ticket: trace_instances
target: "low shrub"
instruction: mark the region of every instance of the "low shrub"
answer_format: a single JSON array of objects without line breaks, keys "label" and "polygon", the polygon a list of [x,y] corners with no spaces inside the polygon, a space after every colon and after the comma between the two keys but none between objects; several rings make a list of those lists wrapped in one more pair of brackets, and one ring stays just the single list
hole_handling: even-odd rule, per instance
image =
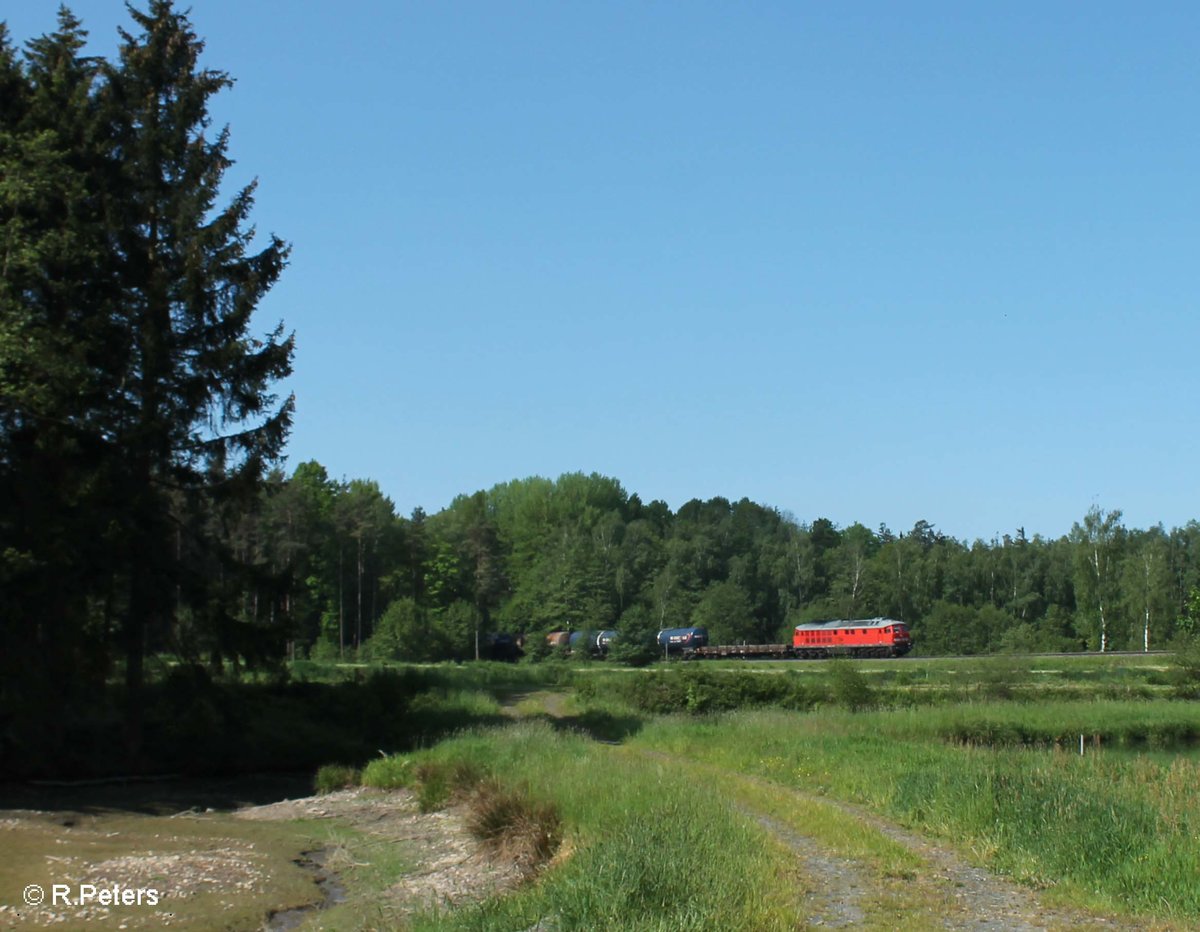
[{"label": "low shrub", "polygon": [[599,677],[581,681],[576,692],[586,703],[612,701],[645,713],[668,714],[683,712],[696,715],[746,708],[773,706],[795,710],[812,709],[818,696],[794,672],[766,675],[760,673],[714,669],[692,662],[653,672]]},{"label": "low shrub", "polygon": [[315,791],[320,794],[330,793],[337,790],[355,787],[360,784],[360,774],[359,770],[351,766],[335,764],[321,766],[315,775],[314,784]]},{"label": "low shrub", "polygon": [[852,662],[840,659],[832,662],[829,669],[830,689],[831,696],[836,704],[853,712],[868,708],[874,705],[872,690],[863,674]]},{"label": "low shrub", "polygon": [[1182,699],[1200,699],[1200,640],[1183,641],[1183,643],[1174,656],[1169,675],[1175,697]]}]

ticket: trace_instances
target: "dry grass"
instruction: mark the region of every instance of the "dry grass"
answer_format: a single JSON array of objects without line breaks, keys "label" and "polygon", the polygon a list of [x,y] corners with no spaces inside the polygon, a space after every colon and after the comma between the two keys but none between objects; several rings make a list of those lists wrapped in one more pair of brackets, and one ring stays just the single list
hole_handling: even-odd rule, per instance
[{"label": "dry grass", "polygon": [[514,791],[493,780],[485,780],[477,784],[466,800],[466,823],[469,831],[500,858],[515,863],[529,876],[553,858],[562,841],[562,820],[554,804],[535,802],[525,791]]}]

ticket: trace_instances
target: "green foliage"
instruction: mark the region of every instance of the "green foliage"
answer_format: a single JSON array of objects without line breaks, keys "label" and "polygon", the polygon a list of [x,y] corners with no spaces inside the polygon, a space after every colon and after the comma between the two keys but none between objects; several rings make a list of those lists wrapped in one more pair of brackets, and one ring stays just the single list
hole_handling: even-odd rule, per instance
[{"label": "green foliage", "polygon": [[691,625],[707,628],[713,644],[761,643],[768,641],[770,634],[764,636],[760,623],[754,618],[751,604],[744,590],[734,581],[713,582],[701,596],[692,614]]},{"label": "green foliage", "polygon": [[622,615],[619,622],[619,636],[610,647],[609,657],[614,661],[632,666],[644,666],[659,657],[659,650],[656,639],[658,627],[648,608],[641,605],[635,605],[626,610]]},{"label": "green foliage", "polygon": [[1120,601],[1118,564],[1126,543],[1126,533],[1121,523],[1121,510],[1105,511],[1094,504],[1086,514],[1082,525],[1077,523],[1072,527],[1071,538],[1075,545],[1076,583],[1084,634],[1090,638],[1090,645],[1102,651],[1111,649],[1110,640],[1114,612]]},{"label": "green foliage", "polygon": [[606,676],[589,676],[580,680],[577,687],[580,696],[586,701],[614,702],[641,712],[656,714],[686,713],[700,714],[750,707],[770,705],[793,709],[808,709],[818,701],[820,692],[807,685],[799,674],[764,675],[713,669],[698,662],[643,673]]},{"label": "green foliage", "polygon": [[[380,750],[401,751],[427,745],[459,730],[506,722],[494,693],[534,689],[561,682],[568,675],[553,665],[489,664],[373,670],[320,665],[309,661],[289,683],[273,677],[212,678],[201,666],[180,666],[145,687],[147,705],[145,766],[152,772],[177,772],[195,776],[267,771],[312,771],[332,760],[355,764],[378,758]],[[3,761],[5,779],[94,777],[129,773],[120,741],[123,692],[114,688],[96,694],[86,716],[74,720],[62,735],[63,745]]]},{"label": "green foliage", "polygon": [[452,802],[464,799],[484,779],[482,769],[470,760],[454,760],[449,762],[433,760],[426,760],[416,764],[414,768],[414,784],[420,810],[425,813],[439,811]]},{"label": "green foliage", "polygon": [[432,625],[427,613],[421,611],[412,598],[400,598],[391,603],[375,627],[375,632],[364,646],[365,657],[374,661],[396,661],[425,662],[438,659],[446,654],[448,647],[443,641],[443,628]]},{"label": "green foliage", "polygon": [[384,789],[397,789],[413,787],[417,781],[417,776],[408,758],[396,756],[385,756],[371,761],[362,769],[361,782],[363,786]]},{"label": "green foliage", "polygon": [[1200,698],[1200,638],[1191,637],[1183,640],[1179,645],[1173,657],[1171,680],[1173,684],[1175,693],[1179,698],[1192,699]]},{"label": "green foliage", "polygon": [[937,601],[933,605],[928,615],[913,627],[913,635],[919,653],[926,655],[953,654],[973,655],[989,652],[1001,646],[1004,630],[1012,626],[1011,618],[992,606],[976,608]]},{"label": "green foliage", "polygon": [[846,660],[834,660],[829,665],[830,691],[833,699],[838,705],[851,711],[859,711],[870,707],[875,703],[871,688],[867,680],[854,663]]},{"label": "green foliage", "polygon": [[[1074,540],[1027,539],[1023,532],[967,547],[922,522],[900,536],[855,525],[841,531],[822,518],[806,528],[752,502],[688,501],[674,516],[659,503],[645,505],[610,478],[572,474],[555,479],[520,480],[461,497],[439,515],[396,519],[394,564],[367,576],[392,598],[364,626],[375,633],[363,657],[416,660],[472,659],[475,637],[501,630],[526,636],[528,656],[540,660],[547,651],[541,635],[550,630],[594,630],[615,625],[620,635],[609,656],[618,663],[640,665],[658,657],[654,637],[659,628],[696,623],[708,628],[714,641],[776,643],[789,639],[792,626],[802,620],[891,614],[906,619],[915,633],[918,652],[927,655],[1079,649],[1096,628],[1090,610],[1076,613],[1087,522]],[[1108,606],[1109,645],[1163,640],[1168,622],[1167,605],[1181,601],[1177,588],[1189,575],[1190,535],[1200,536],[1197,528],[1132,535],[1136,548],[1112,551],[1122,570],[1107,578],[1123,594]],[[335,576],[311,590],[335,594],[340,588]]]},{"label": "green foliage", "polygon": [[[198,67],[202,42],[169,0],[151,0],[146,11],[130,7],[131,24],[112,63],[85,56],[83,26],[63,7],[57,33],[33,41],[23,62],[0,40],[5,102],[0,114],[0,215],[4,223],[5,271],[0,280],[0,514],[2,569],[0,705],[18,710],[18,723],[5,731],[4,757],[25,753],[42,719],[77,715],[62,702],[85,703],[120,656],[126,681],[124,740],[134,761],[143,747],[145,653],[173,642],[197,655],[256,664],[281,657],[285,632],[242,610],[246,588],[271,589],[270,574],[239,537],[239,521],[254,501],[267,464],[282,453],[293,405],[272,395],[273,384],[290,374],[293,343],[280,326],[261,336],[251,332],[252,314],[284,270],[290,248],[275,236],[253,249],[253,184],[220,203],[223,176],[230,163],[228,133],[209,130],[209,103],[233,82],[223,73]],[[71,645],[47,652],[38,642]]]},{"label": "green foliage", "polygon": [[1178,633],[1189,639],[1200,635],[1200,587],[1193,586],[1189,591],[1185,613],[1177,619],[1176,625]]},{"label": "green foliage", "polygon": [[319,768],[314,779],[314,788],[318,795],[358,786],[360,782],[360,773],[358,769],[351,766],[335,764],[329,764]]}]

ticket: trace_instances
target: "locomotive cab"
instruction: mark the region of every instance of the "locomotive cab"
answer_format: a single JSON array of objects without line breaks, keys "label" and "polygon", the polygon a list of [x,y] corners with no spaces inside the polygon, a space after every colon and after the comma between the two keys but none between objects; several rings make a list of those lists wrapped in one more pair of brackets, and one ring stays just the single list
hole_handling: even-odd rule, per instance
[{"label": "locomotive cab", "polygon": [[907,625],[901,622],[894,622],[891,627],[892,643],[892,651],[894,656],[901,656],[909,652],[912,646],[912,640]]}]

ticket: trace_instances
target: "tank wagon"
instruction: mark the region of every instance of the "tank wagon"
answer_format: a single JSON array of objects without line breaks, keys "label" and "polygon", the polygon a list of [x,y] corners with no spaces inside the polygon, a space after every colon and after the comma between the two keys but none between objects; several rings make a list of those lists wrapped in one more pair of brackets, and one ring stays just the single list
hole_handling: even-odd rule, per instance
[{"label": "tank wagon", "polygon": [[660,630],[657,636],[658,646],[669,653],[682,653],[686,656],[687,652],[702,649],[708,644],[708,634],[707,629],[700,627],[689,627],[685,628],[671,628]]},{"label": "tank wagon", "polygon": [[800,624],[794,628],[792,644],[729,645],[684,647],[681,651],[683,659],[742,658],[749,659],[812,659],[836,656],[869,657],[900,657],[912,650],[912,638],[905,622],[885,618],[835,620]]},{"label": "tank wagon", "polygon": [[603,629],[597,633],[595,641],[595,648],[598,653],[606,654],[612,642],[618,638],[618,631],[611,629]]},{"label": "tank wagon", "polygon": [[550,632],[546,637],[548,646],[553,649],[564,647],[568,648],[572,653],[585,651],[597,656],[606,654],[611,644],[618,636],[618,632],[611,629],[596,630],[586,629],[572,632],[562,631]]}]

